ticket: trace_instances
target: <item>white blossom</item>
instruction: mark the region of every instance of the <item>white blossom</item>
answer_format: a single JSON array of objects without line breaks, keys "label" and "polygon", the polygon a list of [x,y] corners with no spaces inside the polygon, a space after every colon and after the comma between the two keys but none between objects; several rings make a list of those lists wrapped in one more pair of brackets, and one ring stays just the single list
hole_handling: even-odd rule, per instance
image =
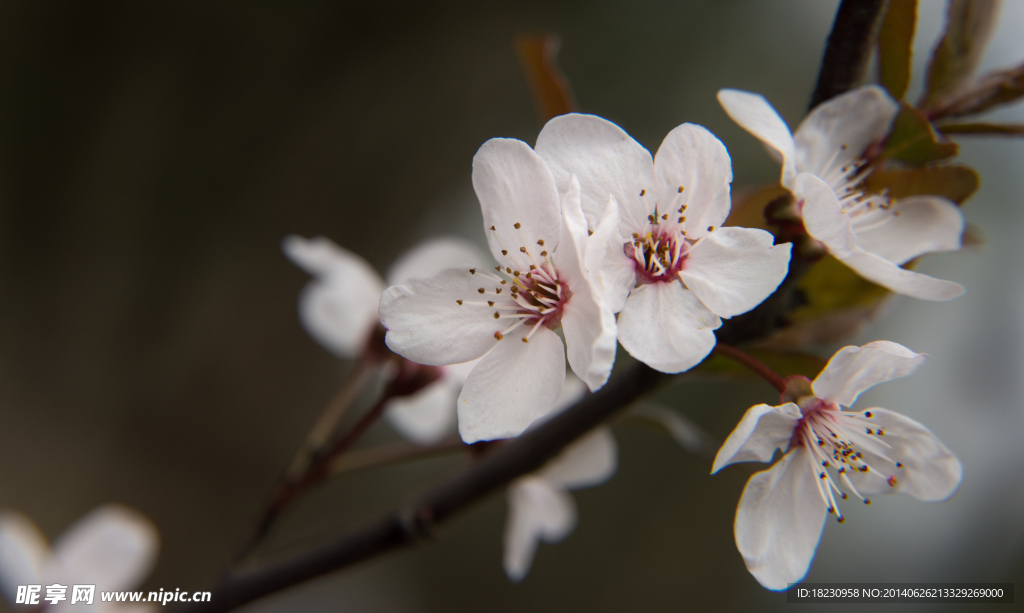
[{"label": "white blossom", "polygon": [[537,150],[549,165],[563,194],[571,188],[572,176],[578,176],[582,192],[582,208],[596,240],[588,246],[586,261],[604,298],[618,315],[619,341],[633,356],[660,371],[673,373],[687,370],[701,361],[715,345],[715,331],[725,319],[751,310],[773,292],[788,272],[791,244],[773,246],[773,236],[764,230],[722,226],[730,211],[731,161],[723,144],[707,130],[694,124],[682,124],[667,135],[655,157],[618,126],[594,115],[570,114],[551,119],[538,137]]},{"label": "white blossom", "polygon": [[[0,589],[9,603],[14,604],[18,585],[43,585],[40,602],[45,605],[46,585],[58,584],[67,586],[66,600],[46,607],[46,611],[71,613],[83,609],[111,612],[153,611],[155,606],[104,602],[100,598],[100,591],[124,591],[136,588],[152,570],[159,547],[159,537],[156,529],[149,520],[137,512],[123,506],[111,504],[97,508],[75,523],[59,537],[51,548],[33,522],[20,513],[7,510],[0,515]],[[79,602],[71,604],[73,587],[77,585],[95,585],[94,600],[92,606]]]},{"label": "white blossom", "polygon": [[836,353],[813,382],[790,379],[785,397],[794,399],[779,406],[760,404],[749,409],[718,452],[712,473],[731,463],[749,461],[770,462],[777,448],[785,453],[770,469],[754,474],[746,484],[738,506],[734,525],[736,542],[749,571],[765,587],[778,591],[802,579],[808,570],[822,532],[826,514],[834,514],[841,524],[844,518],[837,502],[848,499],[847,491],[868,504],[872,495],[902,492],[923,501],[940,501],[951,497],[963,477],[960,461],[924,425],[897,413],[877,407],[859,411],[842,410],[855,402],[859,394],[876,384],[912,374],[927,357],[890,341],[876,341],[860,347],[848,346]]},{"label": "white blossom", "polygon": [[[386,290],[380,302],[380,319],[387,330],[386,343],[398,354],[418,363],[441,366],[482,358],[471,371],[458,401],[459,431],[466,442],[516,436],[533,422],[550,411],[564,386],[566,350],[571,369],[594,391],[605,383],[612,367],[615,351],[615,317],[594,291],[583,257],[589,239],[578,189],[568,191],[561,203],[550,170],[527,144],[514,139],[493,139],[484,144],[473,159],[473,183],[481,205],[488,243],[498,266],[479,265],[472,268],[449,269],[431,277],[416,278]],[[554,331],[561,326],[567,349]]]},{"label": "white blossom", "polygon": [[[380,297],[385,286],[402,283],[412,278],[430,275],[453,266],[468,266],[481,259],[479,250],[466,240],[452,237],[435,238],[421,243],[393,262],[384,280],[364,259],[323,237],[308,239],[292,235],[283,240],[283,250],[292,261],[315,278],[301,292],[299,303],[300,320],[311,337],[338,357],[345,359],[358,358],[379,322],[377,313]],[[391,425],[405,438],[424,445],[436,442],[454,430],[456,399],[475,361],[441,368],[439,378],[416,393],[389,399],[384,413]]]},{"label": "white blossom", "polygon": [[883,194],[865,193],[862,183],[868,172],[863,157],[869,148],[886,139],[899,107],[885,91],[876,86],[864,86],[831,99],[812,110],[793,135],[769,103],[760,95],[729,89],[719,91],[718,99],[732,119],[763,142],[776,159],[782,163],[781,184],[793,193],[807,232],[826,246],[831,254],[866,279],[897,293],[928,300],[949,300],[964,293],[960,285],[904,269],[899,266],[925,253],[960,249],[965,221],[959,207],[944,197],[923,195],[894,200]]}]

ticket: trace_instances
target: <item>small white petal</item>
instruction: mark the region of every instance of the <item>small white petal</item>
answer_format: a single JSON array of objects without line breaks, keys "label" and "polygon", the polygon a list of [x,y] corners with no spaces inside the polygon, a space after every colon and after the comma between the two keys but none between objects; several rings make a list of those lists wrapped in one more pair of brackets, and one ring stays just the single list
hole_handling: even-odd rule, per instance
[{"label": "small white petal", "polygon": [[631,415],[651,420],[663,426],[672,438],[687,451],[693,453],[698,453],[703,449],[708,436],[699,426],[678,412],[657,402],[645,401],[638,406],[632,411]]},{"label": "small white petal", "polygon": [[[939,501],[947,499],[955,493],[962,479],[962,465],[953,453],[925,426],[903,415],[881,408],[870,408],[873,417],[868,421],[883,429],[886,434],[878,439],[892,447],[885,450],[886,457],[902,464],[902,468],[897,468],[887,462],[868,457],[869,463],[877,470],[887,470],[884,474],[852,472],[850,478],[861,494],[870,495],[901,492],[923,501]],[[889,475],[897,477],[891,486],[888,479]]]},{"label": "small white petal", "polygon": [[[475,191],[480,201],[485,230],[492,253],[499,263],[506,263],[526,271],[531,259],[519,250],[524,247],[529,254],[538,255],[541,250],[553,251],[557,247],[561,225],[560,201],[553,176],[544,161],[527,145],[520,140],[495,138],[485,142],[474,157],[472,178]],[[547,247],[542,248],[537,243],[542,239]],[[508,250],[508,256],[502,256],[502,250]]]},{"label": "small white petal", "polygon": [[856,233],[858,246],[899,265],[926,253],[956,250],[960,249],[965,222],[960,208],[948,199],[935,196],[912,196],[898,201],[888,212],[889,220],[860,231],[855,220],[852,227]]},{"label": "small white petal", "polygon": [[793,185],[793,193],[801,207],[804,226],[812,237],[824,243],[835,257],[842,257],[852,252],[856,247],[856,236],[848,216],[842,212],[842,207],[833,189],[819,177],[810,173],[800,173],[795,179]]},{"label": "small white petal", "polygon": [[737,426],[725,441],[717,454],[713,464],[712,475],[731,463],[754,461],[769,462],[777,449],[785,451],[802,416],[799,407],[792,402],[777,406],[763,404],[755,405],[746,412]]},{"label": "small white petal", "polygon": [[578,185],[574,179],[563,201],[563,231],[554,263],[573,295],[564,305],[561,322],[565,338],[568,361],[574,372],[594,391],[603,386],[607,380],[613,367],[617,345],[617,330],[615,316],[609,306],[598,297],[582,264],[587,238],[586,223],[580,210]]},{"label": "small white petal", "polygon": [[721,317],[728,318],[749,311],[758,305],[774,291],[786,276],[790,261],[791,243],[773,246],[773,236],[764,230],[734,227],[725,227],[706,235],[696,243],[687,256],[680,274],[687,287],[713,312]]},{"label": "small white petal", "polygon": [[386,342],[389,348],[406,358],[421,364],[436,365],[458,364],[479,358],[496,345],[495,332],[500,332],[507,324],[493,318],[494,310],[478,303],[493,296],[478,294],[480,288],[493,293],[496,284],[463,268],[446,270],[431,277],[412,278],[403,285],[388,288],[381,298],[379,315],[381,323],[387,328]]},{"label": "small white petal", "polygon": [[875,341],[862,346],[847,346],[835,353],[812,383],[814,394],[827,402],[850,407],[860,394],[876,384],[910,375],[923,364],[928,355],[916,353],[899,344],[888,341]]},{"label": "small white petal", "polygon": [[807,573],[819,541],[827,511],[816,485],[817,477],[803,447],[798,447],[785,455],[769,470],[754,474],[748,481],[738,505],[734,528],[736,543],[749,571],[765,587],[772,590],[782,590],[802,579]]},{"label": "small white petal", "polygon": [[422,242],[403,254],[392,264],[386,276],[386,286],[399,285],[414,277],[430,276],[448,268],[468,268],[487,263],[488,259],[472,242],[456,237],[439,237]]},{"label": "small white petal", "polygon": [[556,486],[565,489],[579,489],[599,485],[610,479],[617,469],[617,445],[609,427],[599,427],[570,445],[538,471],[537,475]]},{"label": "small white petal", "polygon": [[150,572],[154,564],[159,546],[159,537],[156,529],[148,519],[137,512],[122,506],[113,504],[100,507],[88,514],[63,533],[54,545],[54,552],[67,580],[82,584],[95,584],[97,591],[125,590],[138,586]]},{"label": "small white petal", "polygon": [[588,391],[586,384],[571,372],[567,372],[563,388],[557,399],[553,408],[550,414],[556,414],[572,406],[586,395]]},{"label": "small white petal", "polygon": [[377,305],[384,287],[379,275],[365,260],[322,237],[307,239],[292,235],[283,240],[283,251],[294,263],[317,277],[303,288],[299,300],[300,322],[314,340],[339,357],[352,358],[359,354],[377,322]]},{"label": "small white petal", "polygon": [[565,377],[565,355],[561,339],[555,333],[543,326],[538,329],[527,343],[521,342],[530,330],[524,325],[507,335],[473,369],[458,399],[458,420],[460,434],[466,443],[518,436],[534,421],[550,412],[563,388]]},{"label": "small white petal", "polygon": [[782,165],[781,184],[786,187],[790,186],[796,174],[794,153],[795,146],[792,134],[784,121],[766,99],[760,95],[733,89],[723,89],[718,92],[717,98],[727,113],[734,121],[761,141]]},{"label": "small white petal", "polygon": [[692,291],[684,289],[679,282],[641,285],[632,291],[618,320],[619,341],[632,356],[657,370],[668,373],[682,372],[696,365],[708,355],[715,345],[714,330],[721,326],[721,319],[705,307]]},{"label": "small white petal", "polygon": [[504,538],[504,569],[510,580],[517,583],[524,578],[532,563],[538,540],[554,544],[572,532],[577,522],[576,508],[571,496],[538,477],[528,476],[513,482],[508,489],[509,512]]},{"label": "small white petal", "polygon": [[619,231],[620,222],[618,204],[611,196],[605,212],[592,236],[588,238],[584,262],[585,267],[590,273],[591,280],[599,295],[608,305],[613,313],[618,313],[624,306],[630,291],[636,284],[636,260],[625,255],[623,247],[628,241],[624,240]]},{"label": "small white petal", "polygon": [[394,429],[405,438],[421,445],[429,445],[437,442],[455,430],[456,416],[456,400],[461,389],[461,383],[444,378],[433,382],[415,394],[393,398],[389,400],[385,409],[385,415]]},{"label": "small white petal", "polygon": [[649,192],[654,189],[654,164],[649,152],[617,125],[597,116],[581,114],[568,114],[553,118],[544,127],[538,137],[536,151],[551,167],[560,191],[564,192],[568,189],[571,176],[578,175],[582,189],[582,207],[591,228],[596,228],[603,214],[611,194],[622,208],[622,215],[629,223],[642,225],[646,219],[647,208],[640,193],[645,190]]},{"label": "small white petal", "polygon": [[41,584],[44,570],[50,562],[52,555],[48,543],[31,520],[19,513],[5,510],[0,516],[0,589],[9,603],[14,603],[18,585]]},{"label": "small white petal", "polygon": [[796,150],[796,164],[798,172],[810,172],[828,180],[842,167],[860,158],[870,145],[886,136],[899,108],[897,103],[879,86],[870,85],[861,87],[835,97],[813,109],[803,121],[794,134]]},{"label": "small white petal", "polygon": [[687,205],[685,210],[687,238],[694,241],[705,235],[710,227],[719,227],[725,221],[731,208],[730,185],[732,178],[731,161],[725,146],[716,137],[703,127],[687,123],[676,127],[666,136],[655,157],[656,201],[658,212],[677,216],[682,205]]},{"label": "small white petal", "polygon": [[957,283],[936,278],[899,267],[883,257],[868,252],[858,247],[848,254],[837,258],[864,278],[888,289],[896,293],[924,300],[947,301],[958,297],[964,293],[964,288]]}]

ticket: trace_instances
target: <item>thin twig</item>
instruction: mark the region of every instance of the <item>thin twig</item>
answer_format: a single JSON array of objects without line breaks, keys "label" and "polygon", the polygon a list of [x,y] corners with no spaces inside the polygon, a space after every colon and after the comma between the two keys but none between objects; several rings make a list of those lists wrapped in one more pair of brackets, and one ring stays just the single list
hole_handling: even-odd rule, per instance
[{"label": "thin twig", "polygon": [[719,342],[712,352],[721,355],[741,364],[760,376],[779,391],[780,394],[786,391],[786,385],[784,379],[776,373],[769,367],[752,356],[741,350],[735,347]]},{"label": "thin twig", "polygon": [[454,436],[432,445],[424,446],[404,442],[379,446],[368,449],[352,451],[335,459],[329,466],[330,475],[346,474],[356,471],[382,467],[426,458],[458,451],[464,451],[470,448],[458,436]]}]

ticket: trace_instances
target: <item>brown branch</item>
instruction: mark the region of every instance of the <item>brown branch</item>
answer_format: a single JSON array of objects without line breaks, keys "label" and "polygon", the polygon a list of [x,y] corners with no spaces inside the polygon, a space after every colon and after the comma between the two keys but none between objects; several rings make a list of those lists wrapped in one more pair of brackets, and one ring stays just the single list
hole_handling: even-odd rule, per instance
[{"label": "brown branch", "polygon": [[809,108],[813,109],[822,103],[859,85],[862,79],[870,57],[875,36],[888,0],[842,0],[827,42],[818,79]]}]

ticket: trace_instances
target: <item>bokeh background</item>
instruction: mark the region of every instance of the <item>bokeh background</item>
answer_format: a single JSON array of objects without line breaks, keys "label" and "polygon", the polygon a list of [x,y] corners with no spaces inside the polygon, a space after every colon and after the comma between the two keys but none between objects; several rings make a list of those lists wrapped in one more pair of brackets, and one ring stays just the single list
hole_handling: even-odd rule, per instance
[{"label": "bokeh background", "polygon": [[[162,531],[162,555],[145,588],[208,589],[248,534],[272,485],[311,423],[352,367],[318,347],[297,323],[296,298],[307,277],[280,254],[280,241],[287,233],[328,236],[381,269],[419,239],[443,232],[484,242],[470,175],[471,157],[484,140],[500,135],[533,142],[540,127],[511,42],[518,33],[557,32],[564,42],[560,60],[583,110],[614,120],[652,150],[676,124],[702,123],[723,139],[732,154],[737,187],[775,181],[779,170],[754,139],[731,123],[713,97],[721,86],[763,92],[794,127],[805,111],[837,1],[719,0],[609,2],[154,2],[2,0],[0,7],[0,505],[31,515],[50,539],[101,502],[119,501],[145,512]],[[930,257],[921,270],[966,284],[968,295],[945,305],[895,298],[882,318],[854,341],[889,339],[933,355],[918,375],[871,391],[860,402],[894,408],[927,424],[963,461],[964,483],[952,501],[933,505],[891,496],[866,507],[847,503],[847,524],[828,524],[808,581],[1015,581],[1024,586],[1024,272],[1024,172],[1024,140],[962,139],[962,160],[981,171],[983,185],[964,212],[989,238],[982,251]],[[496,494],[443,527],[435,542],[325,577],[250,606],[250,611],[645,611],[786,609],[785,596],[765,591],[748,575],[732,541],[732,518],[749,469],[735,468],[710,478],[710,460],[689,455],[659,430],[617,426],[621,468],[609,484],[576,493],[581,524],[563,544],[542,547],[523,584],[511,585],[500,568],[505,496]],[[269,560],[347,531],[463,466],[456,457],[334,479],[293,507],[260,555]],[[660,397],[721,440],[749,405],[775,397],[763,382],[679,384]],[[1024,60],[1024,3],[1007,2],[985,67],[1015,65]],[[922,0],[916,49],[917,92],[921,67],[942,26],[944,2]],[[367,445],[397,439],[384,423],[371,432]],[[1002,119],[1024,123],[1024,107],[995,112]]]}]

